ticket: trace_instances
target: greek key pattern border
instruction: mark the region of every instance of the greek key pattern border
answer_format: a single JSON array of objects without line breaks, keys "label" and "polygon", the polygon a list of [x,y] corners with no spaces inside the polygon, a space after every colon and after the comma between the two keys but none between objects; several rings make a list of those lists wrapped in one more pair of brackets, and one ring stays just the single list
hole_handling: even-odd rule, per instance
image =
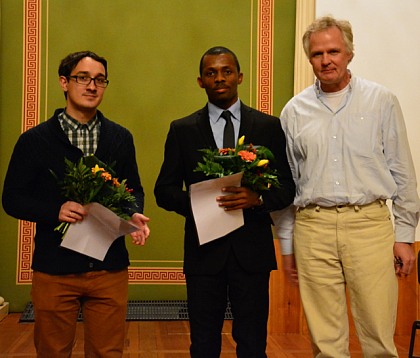
[{"label": "greek key pattern border", "polygon": [[[41,58],[41,4],[42,0],[24,0],[23,33],[23,87],[22,120],[22,133],[35,126],[40,122]],[[17,276],[16,278],[17,284],[30,284],[32,280],[32,272],[30,268],[32,259],[33,247],[33,239],[36,229],[34,223],[19,220],[18,226],[18,249]]]},{"label": "greek key pattern border", "polygon": [[[41,6],[42,0],[24,0],[24,34],[23,83],[22,133],[36,125],[40,122],[41,56]],[[258,0],[258,88],[257,103],[258,109],[266,113],[272,113],[272,90],[273,34],[274,0]],[[19,221],[18,240],[17,273],[16,284],[32,284],[32,274],[31,265],[34,247],[33,240],[36,229],[35,224],[27,221]],[[185,284],[185,278],[181,268],[153,268],[129,267],[129,284]]]},{"label": "greek key pattern border", "polygon": [[274,27],[274,0],[259,0],[258,7],[258,45],[257,43],[258,51],[257,78],[257,109],[268,114],[272,114],[273,110],[273,49]]},{"label": "greek key pattern border", "polygon": [[182,268],[159,268],[129,267],[129,284],[180,284],[185,285],[185,278]]}]

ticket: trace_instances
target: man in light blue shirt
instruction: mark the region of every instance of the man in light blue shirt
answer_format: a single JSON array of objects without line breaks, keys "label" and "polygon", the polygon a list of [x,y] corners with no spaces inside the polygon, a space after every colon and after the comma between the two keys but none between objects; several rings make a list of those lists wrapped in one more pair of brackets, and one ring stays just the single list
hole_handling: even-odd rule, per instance
[{"label": "man in light blue shirt", "polygon": [[[389,90],[377,84],[354,76],[347,68],[353,57],[353,37],[350,23],[328,17],[317,20],[309,26],[303,38],[303,45],[317,79],[315,84],[290,100],[282,112],[281,121],[287,142],[287,154],[296,185],[295,204],[276,215],[277,235],[281,238],[286,270],[291,278],[296,281],[295,259],[301,296],[311,337],[314,357],[350,357],[348,336],[349,332],[346,301],[346,285],[349,292],[351,308],[364,357],[398,357],[393,338],[395,328],[398,292],[397,274],[409,275],[415,266],[415,255],[411,245],[415,239],[415,230],[419,217],[419,200],[416,187],[416,179],[401,109],[397,99]],[[392,200],[395,219],[395,234],[388,208],[385,203],[388,199]]]}]

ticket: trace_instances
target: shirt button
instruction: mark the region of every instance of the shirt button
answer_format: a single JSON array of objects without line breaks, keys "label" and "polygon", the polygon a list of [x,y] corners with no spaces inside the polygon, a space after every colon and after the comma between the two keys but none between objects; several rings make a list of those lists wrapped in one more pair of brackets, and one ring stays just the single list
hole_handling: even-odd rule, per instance
[{"label": "shirt button", "polygon": [[333,135],[333,138],[336,139],[338,137],[335,135]]},{"label": "shirt button", "polygon": [[338,185],[340,184],[339,181],[336,181],[335,184]]},{"label": "shirt button", "polygon": [[361,120],[364,120],[364,117],[361,117]]},{"label": "shirt button", "polygon": [[93,268],[93,263],[89,263],[89,267],[92,268]]},{"label": "shirt button", "polygon": [[339,160],[336,158],[335,157],[334,162],[337,162]]}]

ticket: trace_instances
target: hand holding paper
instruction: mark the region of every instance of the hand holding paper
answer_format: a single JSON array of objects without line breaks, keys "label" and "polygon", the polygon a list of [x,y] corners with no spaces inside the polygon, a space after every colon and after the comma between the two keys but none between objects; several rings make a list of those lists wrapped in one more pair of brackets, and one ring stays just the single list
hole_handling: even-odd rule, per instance
[{"label": "hand holding paper", "polygon": [[259,194],[246,187],[230,187],[226,188],[223,188],[222,191],[228,194],[217,198],[218,203],[219,201],[219,206],[223,206],[226,211],[242,209],[247,209],[252,207],[258,205]]},{"label": "hand holding paper", "polygon": [[61,246],[81,253],[99,260],[103,261],[108,250],[111,245],[117,238],[139,230],[140,228],[134,225],[131,221],[127,221],[119,217],[111,211],[98,203],[92,203],[84,206],[88,214],[83,221],[78,221],[70,225],[62,242]]},{"label": "hand holding paper", "polygon": [[228,234],[229,233],[244,225],[243,212],[242,210],[225,211],[218,203],[215,198],[222,196],[222,188],[229,187],[239,187],[240,185],[243,173],[240,173],[216,179],[209,180],[197,183],[190,186],[190,193],[192,210],[198,234],[200,245],[207,243]]}]

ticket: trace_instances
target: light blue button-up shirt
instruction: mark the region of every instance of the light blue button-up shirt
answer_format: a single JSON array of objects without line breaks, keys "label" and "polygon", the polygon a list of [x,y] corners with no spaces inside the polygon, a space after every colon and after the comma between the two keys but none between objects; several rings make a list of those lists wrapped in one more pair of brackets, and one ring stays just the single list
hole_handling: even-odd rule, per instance
[{"label": "light blue button-up shirt", "polygon": [[287,142],[287,152],[296,187],[294,206],[274,214],[277,235],[285,240],[282,244],[283,254],[291,253],[291,241],[293,234],[294,212],[295,207],[304,207],[311,203],[323,206],[333,206],[339,204],[366,205],[378,199],[393,199],[393,213],[395,217],[396,242],[415,242],[415,231],[419,218],[419,200],[416,188],[416,177],[409,146],[402,112],[397,97],[384,87],[372,82],[352,76],[348,93],[344,96],[336,112],[329,108],[318,81],[290,100],[283,110],[280,118]]},{"label": "light blue button-up shirt", "polygon": [[[223,148],[223,137],[226,120],[220,116],[224,110],[220,108],[209,102],[208,105],[209,115],[210,119],[210,123],[215,141],[218,148],[221,149]],[[239,99],[228,109],[231,113],[231,118],[234,128],[235,139],[235,143],[237,143],[239,133],[241,117],[241,103]]]}]

